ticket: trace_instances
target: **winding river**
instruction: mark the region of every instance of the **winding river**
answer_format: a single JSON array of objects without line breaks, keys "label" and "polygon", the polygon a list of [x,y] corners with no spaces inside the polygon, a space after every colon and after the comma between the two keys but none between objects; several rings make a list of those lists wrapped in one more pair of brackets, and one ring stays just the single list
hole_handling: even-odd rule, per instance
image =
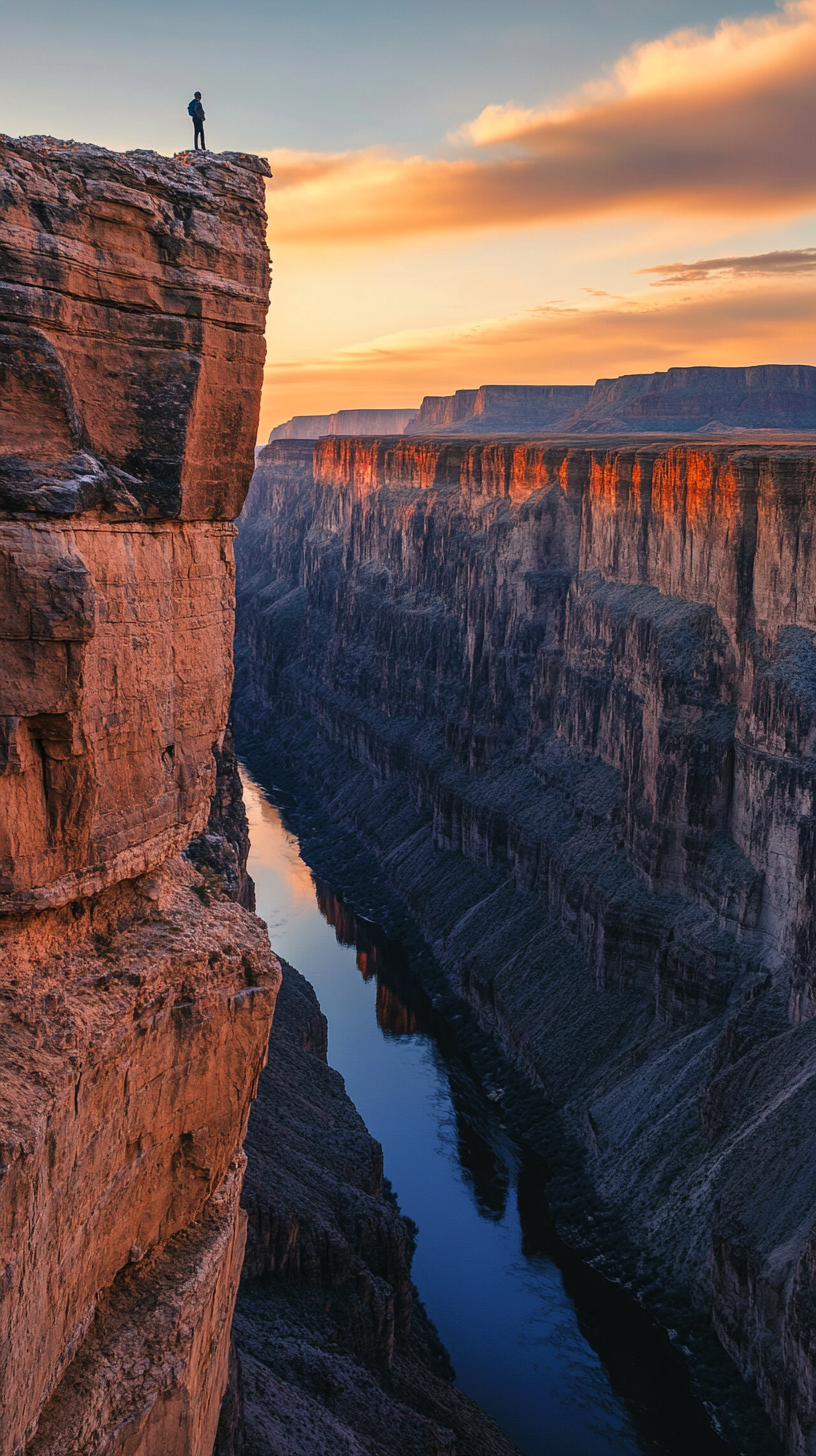
[{"label": "winding river", "polygon": [[481,1085],[458,1050],[453,1029],[443,1023],[413,975],[406,953],[377,927],[361,919],[312,873],[270,796],[245,772],[244,790],[252,837],[248,869],[255,881],[258,913],[267,922],[273,948],[312,981],[329,1024],[329,1062],[343,1074],[349,1094],[383,1149],[385,1169],[403,1210],[420,1229],[412,1273],[420,1294],[453,1360],[459,1385],[497,1419],[526,1456],[724,1455],[730,1450],[711,1432],[700,1406],[690,1395],[683,1367],[629,1298],[603,1281],[560,1244],[547,1217],[542,1170],[533,1155],[510,1137],[503,1125],[500,1088]]}]

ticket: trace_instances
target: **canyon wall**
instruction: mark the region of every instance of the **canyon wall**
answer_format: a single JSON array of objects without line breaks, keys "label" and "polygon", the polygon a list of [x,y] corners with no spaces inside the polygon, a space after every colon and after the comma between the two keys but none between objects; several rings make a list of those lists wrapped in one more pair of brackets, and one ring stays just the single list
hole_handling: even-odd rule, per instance
[{"label": "canyon wall", "polygon": [[465,437],[516,433],[637,434],[641,432],[713,434],[754,429],[810,431],[816,429],[816,368],[804,365],[765,365],[743,368],[695,366],[597,381],[594,386],[483,386],[476,390],[461,390],[448,397],[427,396],[405,433],[413,435],[441,434]]},{"label": "canyon wall", "polygon": [[402,434],[416,414],[416,408],[406,409],[348,409],[325,415],[312,415],[298,416],[272,429],[268,443],[281,439],[316,439],[324,435],[367,435]]},{"label": "canyon wall", "polygon": [[174,160],[34,137],[0,141],[0,577],[0,1009],[3,1049],[0,1077],[0,1373],[3,1453],[210,1456],[228,1372],[229,1331],[246,1235],[239,1200],[246,1119],[265,1055],[279,973],[262,924],[205,880],[181,852],[207,825],[232,686],[233,535],[251,469],[262,374],[269,274],[263,203],[264,161],[241,155],[184,154]]},{"label": "canyon wall", "polygon": [[564,1237],[640,1295],[685,1351],[712,1412],[743,1451],[770,1449],[756,1421],[722,1385],[710,1352],[711,1332],[761,1398],[784,1447],[799,1456],[816,1452],[813,1321],[816,1220],[816,979],[813,966],[816,612],[813,586],[816,464],[810,447],[754,444],[503,442],[408,438],[276,443],[261,453],[239,535],[236,731],[246,751],[286,764],[331,821],[356,832],[420,927],[450,982],[523,1076],[525,1133],[537,1137],[553,1172],[548,1195]]}]

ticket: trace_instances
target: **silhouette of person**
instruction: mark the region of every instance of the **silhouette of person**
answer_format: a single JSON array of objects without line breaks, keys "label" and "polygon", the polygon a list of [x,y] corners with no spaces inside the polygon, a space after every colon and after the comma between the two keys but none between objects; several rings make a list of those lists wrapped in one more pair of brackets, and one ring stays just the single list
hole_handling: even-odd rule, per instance
[{"label": "silhouette of person", "polygon": [[205,115],[201,100],[201,93],[196,91],[193,99],[188,106],[188,114],[193,118],[194,132],[194,148],[199,150],[199,137],[202,150],[206,150],[203,125],[205,119]]}]

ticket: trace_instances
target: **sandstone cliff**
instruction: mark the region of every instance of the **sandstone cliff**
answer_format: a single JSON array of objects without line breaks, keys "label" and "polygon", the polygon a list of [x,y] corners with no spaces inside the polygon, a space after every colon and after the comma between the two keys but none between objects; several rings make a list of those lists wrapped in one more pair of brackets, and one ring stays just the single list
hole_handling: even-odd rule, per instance
[{"label": "sandstone cliff", "polygon": [[[812,726],[816,689],[813,538],[816,471],[811,448],[752,445],[506,443],[407,439],[276,443],[262,452],[239,536],[238,734],[246,746],[299,761],[293,771],[324,795],[327,815],[358,832],[419,924],[452,983],[523,1074],[530,1092],[516,1110],[553,1168],[552,1207],[567,1238],[637,1290],[689,1354],[703,1393],[743,1450],[769,1450],[755,1415],[726,1389],[708,1343],[712,1329],[747,1381],[754,1384],[789,1452],[816,1452],[813,1325],[816,1224],[813,814],[816,779]],[[258,733],[259,711],[275,728]]]},{"label": "sandstone cliff", "polygon": [[477,390],[461,390],[448,397],[426,396],[415,419],[404,430],[411,435],[441,434],[470,437],[474,435],[563,433],[582,434],[695,433],[717,434],[753,429],[816,430],[816,367],[800,365],[765,365],[748,368],[692,367],[600,380],[591,386],[483,386]]},{"label": "sandstone cliff", "polygon": [[0,1374],[3,1453],[210,1454],[227,1374],[229,1330],[246,1231],[238,1206],[246,1119],[265,1053],[279,972],[260,921],[211,891],[179,853],[206,824],[232,683],[233,518],[244,499],[258,414],[268,277],[261,160],[242,156],[125,154],[42,137],[0,142],[0,595],[0,1013],[4,1048],[0,1073]]}]

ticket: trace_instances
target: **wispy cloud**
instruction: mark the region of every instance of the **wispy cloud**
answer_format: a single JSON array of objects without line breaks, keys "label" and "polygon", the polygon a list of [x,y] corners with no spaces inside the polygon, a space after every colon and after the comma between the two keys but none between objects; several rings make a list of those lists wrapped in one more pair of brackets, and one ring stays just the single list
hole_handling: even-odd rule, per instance
[{"label": "wispy cloud", "polygon": [[723,21],[713,33],[685,29],[635,49],[621,59],[610,77],[594,81],[556,108],[538,110],[508,105],[489,105],[453,138],[458,152],[444,156],[399,157],[382,148],[332,154],[281,152],[270,154],[276,179],[269,190],[273,237],[302,244],[364,243],[434,233],[500,228],[642,210],[762,216],[790,214],[816,203],[816,0],[794,0],[771,14],[739,21]]},{"label": "wispy cloud", "polygon": [[747,290],[736,284],[713,293],[705,287],[692,286],[688,296],[645,294],[622,301],[598,300],[574,309],[549,304],[507,317],[482,320],[464,326],[402,331],[315,358],[270,364],[267,369],[267,418],[276,422],[293,413],[344,407],[396,403],[484,383],[592,383],[598,377],[668,368],[673,365],[784,362],[816,362],[816,280],[783,279],[761,290]]},{"label": "wispy cloud", "polygon": [[781,250],[761,254],[700,260],[690,263],[679,263],[655,266],[637,270],[640,275],[659,275],[650,286],[657,287],[705,281],[718,278],[735,278],[749,276],[781,276],[816,272],[816,247]]}]

